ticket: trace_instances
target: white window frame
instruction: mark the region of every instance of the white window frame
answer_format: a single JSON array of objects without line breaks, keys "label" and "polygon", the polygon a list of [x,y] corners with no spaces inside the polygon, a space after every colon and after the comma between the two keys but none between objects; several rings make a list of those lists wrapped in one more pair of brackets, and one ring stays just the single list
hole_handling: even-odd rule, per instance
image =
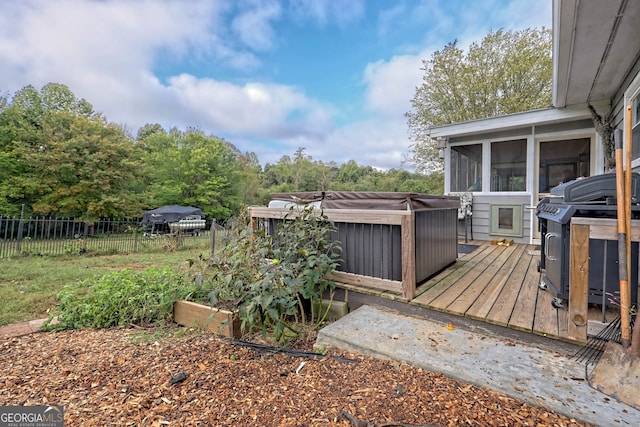
[{"label": "white window frame", "polygon": [[[638,73],[632,82],[625,91],[624,99],[623,112],[624,119],[623,122],[623,128],[625,133],[627,128],[627,123],[626,106],[630,104],[633,105],[633,101],[638,98],[638,102],[640,102],[640,73]],[[633,169],[634,168],[640,167],[640,158],[636,159],[632,159],[631,165]],[[636,126],[640,126],[640,117],[636,117],[635,120],[637,122]],[[627,135],[623,135],[624,140],[626,140]],[[634,119],[632,113],[632,121]],[[632,127],[633,129],[633,122]]]},{"label": "white window frame", "polygon": [[[513,195],[526,195],[530,193],[529,182],[530,184],[533,167],[533,158],[531,157],[534,147],[533,139],[530,132],[528,133],[524,132],[521,134],[489,139],[485,139],[483,142],[483,189],[488,189],[483,193],[494,195],[504,195],[508,194]],[[491,168],[492,164],[491,147],[493,143],[514,141],[517,140],[526,140],[526,152],[527,154],[526,167],[525,190],[519,191],[490,191],[491,185]]]}]

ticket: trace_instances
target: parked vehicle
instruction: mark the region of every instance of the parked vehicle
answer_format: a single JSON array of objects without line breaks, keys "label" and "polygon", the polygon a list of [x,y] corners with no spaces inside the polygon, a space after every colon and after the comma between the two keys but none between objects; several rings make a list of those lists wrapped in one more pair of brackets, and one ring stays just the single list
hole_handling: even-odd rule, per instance
[{"label": "parked vehicle", "polygon": [[165,206],[145,212],[143,218],[143,225],[145,229],[145,233],[149,234],[188,233],[194,235],[199,235],[201,230],[205,229],[206,223],[203,212],[199,208],[173,205],[169,206]]}]

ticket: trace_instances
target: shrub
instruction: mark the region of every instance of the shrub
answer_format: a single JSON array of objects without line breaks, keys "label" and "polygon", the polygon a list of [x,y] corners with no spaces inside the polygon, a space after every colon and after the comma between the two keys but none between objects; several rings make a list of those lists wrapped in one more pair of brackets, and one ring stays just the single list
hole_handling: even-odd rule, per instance
[{"label": "shrub", "polygon": [[[142,272],[126,269],[107,274],[98,278],[82,281],[65,286],[57,296],[60,303],[49,320],[48,329],[66,329],[86,327],[101,328],[134,324],[148,324],[165,322],[170,318],[175,300],[187,298],[190,292],[194,291],[193,286],[186,285],[182,276],[168,268],[150,268]],[[49,323],[53,316],[57,316],[58,322],[54,324]]]},{"label": "shrub", "polygon": [[269,235],[263,230],[253,230],[245,217],[233,222],[225,245],[216,258],[191,262],[189,271],[193,280],[201,285],[200,289],[212,289],[207,296],[211,305],[237,312],[241,323],[241,329],[247,331],[260,327],[264,335],[270,328],[274,333],[275,338],[281,342],[299,333],[293,323],[310,321],[317,327],[323,322],[329,308],[323,313],[318,313],[312,308],[321,307],[322,297],[326,290],[334,291],[335,283],[327,278],[338,265],[340,254],[339,242],[332,240],[330,234],[335,228],[324,215],[319,214],[310,207],[292,209]]}]

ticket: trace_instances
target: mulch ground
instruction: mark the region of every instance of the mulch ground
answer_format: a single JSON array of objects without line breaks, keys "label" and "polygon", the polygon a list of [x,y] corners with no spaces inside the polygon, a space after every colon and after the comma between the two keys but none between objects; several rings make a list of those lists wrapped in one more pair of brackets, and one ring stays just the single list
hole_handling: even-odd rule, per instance
[{"label": "mulch ground", "polygon": [[85,330],[44,333],[0,340],[0,405],[62,405],[66,408],[65,426],[422,426],[587,426],[539,407],[532,406],[494,391],[459,382],[445,376],[391,361],[382,361],[360,355],[330,350],[323,356],[309,354],[315,337],[309,337],[293,346],[301,352],[293,354],[274,352],[272,348],[254,347],[236,343],[212,334],[175,327],[166,329],[133,329]]}]

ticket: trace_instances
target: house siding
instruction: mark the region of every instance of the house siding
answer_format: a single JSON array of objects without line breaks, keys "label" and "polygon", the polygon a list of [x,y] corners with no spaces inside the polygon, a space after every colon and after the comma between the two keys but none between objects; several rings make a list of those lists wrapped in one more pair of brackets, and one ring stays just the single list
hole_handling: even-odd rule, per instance
[{"label": "house siding", "polygon": [[536,126],[535,131],[536,135],[550,134],[557,133],[561,133],[570,131],[585,130],[593,130],[593,123],[591,119],[586,119],[565,123],[560,123],[548,125],[542,125]]},{"label": "house siding", "polygon": [[[636,61],[635,65],[622,83],[618,90],[612,98],[611,117],[611,124],[614,129],[624,129],[624,118],[626,110],[625,101],[625,93],[633,82],[640,74],[640,61]],[[634,149],[634,155],[632,159],[634,164],[633,171],[636,172],[640,172],[640,151],[636,146]]]},{"label": "house siding", "polygon": [[[522,195],[493,195],[474,195],[472,211],[473,233],[473,238],[477,240],[491,240],[499,238],[504,238],[513,239],[514,242],[528,244],[531,238],[532,210],[530,207],[531,196],[526,194]],[[491,227],[491,205],[522,205],[522,237],[517,237],[490,233]],[[534,218],[534,223],[538,223]]]},{"label": "house siding", "polygon": [[612,98],[611,102],[612,106],[611,113],[612,111],[612,123],[614,128],[623,128],[624,115],[625,113],[624,98],[625,92],[629,87],[633,81],[640,72],[640,60],[635,62],[635,64],[631,71],[624,80],[616,93]]}]

